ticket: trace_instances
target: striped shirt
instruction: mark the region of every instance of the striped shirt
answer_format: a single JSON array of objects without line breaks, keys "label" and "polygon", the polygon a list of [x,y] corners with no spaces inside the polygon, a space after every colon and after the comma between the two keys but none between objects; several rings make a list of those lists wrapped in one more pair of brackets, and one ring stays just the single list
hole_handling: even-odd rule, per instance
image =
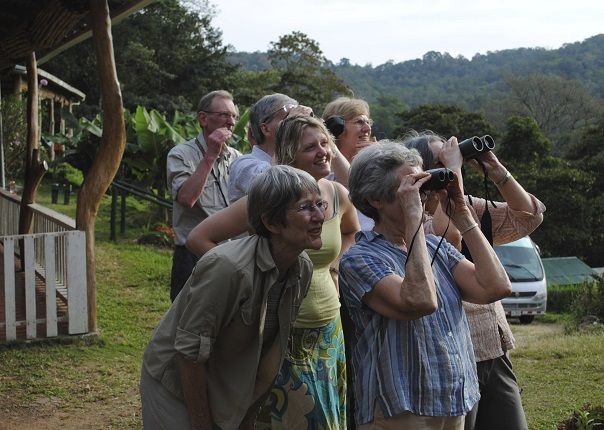
[{"label": "striped shirt", "polygon": [[[430,416],[464,416],[480,398],[474,358],[467,320],[462,305],[460,294],[451,271],[464,256],[444,240],[433,266],[433,270],[437,288],[438,308],[436,312],[413,321],[402,321],[386,318],[372,310],[362,302],[363,296],[371,291],[380,280],[387,276],[395,274],[404,277],[407,254],[379,234],[372,231],[357,232],[357,243],[344,254],[340,263],[340,290],[349,309],[355,326],[355,342],[352,346],[357,422],[363,424],[373,421],[375,407],[380,407],[385,418],[405,412]],[[428,234],[427,239],[429,252],[432,256],[440,238]]]}]

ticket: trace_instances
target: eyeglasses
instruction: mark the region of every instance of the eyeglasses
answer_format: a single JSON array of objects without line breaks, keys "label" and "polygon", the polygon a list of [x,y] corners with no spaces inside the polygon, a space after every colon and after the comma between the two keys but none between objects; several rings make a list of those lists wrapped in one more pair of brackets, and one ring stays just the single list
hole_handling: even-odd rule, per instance
[{"label": "eyeglasses", "polygon": [[229,112],[224,111],[220,112],[214,111],[201,111],[207,114],[213,114],[217,115],[223,120],[233,119],[234,123],[238,121],[239,117],[237,114],[233,114]]},{"label": "eyeglasses", "polygon": [[371,128],[374,123],[373,119],[368,118],[359,118],[355,120],[348,120],[344,122],[349,123],[351,123],[356,125],[357,127],[361,128],[365,125],[367,125]]},{"label": "eyeglasses", "polygon": [[292,110],[299,106],[296,104],[286,104],[274,111],[265,117],[263,121],[260,122],[265,123],[270,119],[271,119],[278,113],[282,111],[286,113],[286,118]]},{"label": "eyeglasses", "polygon": [[297,207],[298,208],[290,209],[299,212],[303,212],[310,215],[316,210],[323,214],[325,213],[328,207],[328,201],[322,200],[315,203],[309,202]]}]

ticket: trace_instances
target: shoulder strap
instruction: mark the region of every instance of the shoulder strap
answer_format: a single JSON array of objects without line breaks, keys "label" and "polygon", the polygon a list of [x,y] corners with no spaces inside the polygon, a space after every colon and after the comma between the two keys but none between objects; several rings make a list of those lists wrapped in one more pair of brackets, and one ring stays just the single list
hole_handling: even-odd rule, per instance
[{"label": "shoulder strap", "polygon": [[333,205],[334,209],[334,216],[338,215],[339,213],[339,196],[338,189],[335,183],[335,182],[332,181],[332,185],[334,193]]}]

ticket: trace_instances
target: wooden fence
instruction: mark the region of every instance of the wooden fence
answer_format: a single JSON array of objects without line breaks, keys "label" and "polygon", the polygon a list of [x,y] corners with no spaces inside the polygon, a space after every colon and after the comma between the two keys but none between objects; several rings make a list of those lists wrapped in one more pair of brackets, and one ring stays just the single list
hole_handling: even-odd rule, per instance
[{"label": "wooden fence", "polygon": [[85,232],[75,230],[74,220],[36,204],[31,206],[34,211],[33,234],[17,235],[19,204],[18,198],[0,189],[0,242],[3,254],[2,267],[3,287],[0,291],[0,302],[4,302],[0,314],[0,341],[53,337],[64,334],[82,334],[88,332],[88,319],[86,277],[86,256]]}]

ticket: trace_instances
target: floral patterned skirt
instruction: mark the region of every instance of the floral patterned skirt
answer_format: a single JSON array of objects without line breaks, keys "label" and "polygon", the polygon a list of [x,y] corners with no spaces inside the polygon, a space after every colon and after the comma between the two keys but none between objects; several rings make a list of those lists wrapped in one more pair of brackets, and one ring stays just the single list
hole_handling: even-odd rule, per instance
[{"label": "floral patterned skirt", "polygon": [[324,327],[307,329],[301,328],[293,328],[289,348],[282,367],[271,392],[268,403],[271,411],[272,428],[292,430],[298,429],[329,430],[346,429],[346,366],[344,340],[340,317],[339,315]]}]

